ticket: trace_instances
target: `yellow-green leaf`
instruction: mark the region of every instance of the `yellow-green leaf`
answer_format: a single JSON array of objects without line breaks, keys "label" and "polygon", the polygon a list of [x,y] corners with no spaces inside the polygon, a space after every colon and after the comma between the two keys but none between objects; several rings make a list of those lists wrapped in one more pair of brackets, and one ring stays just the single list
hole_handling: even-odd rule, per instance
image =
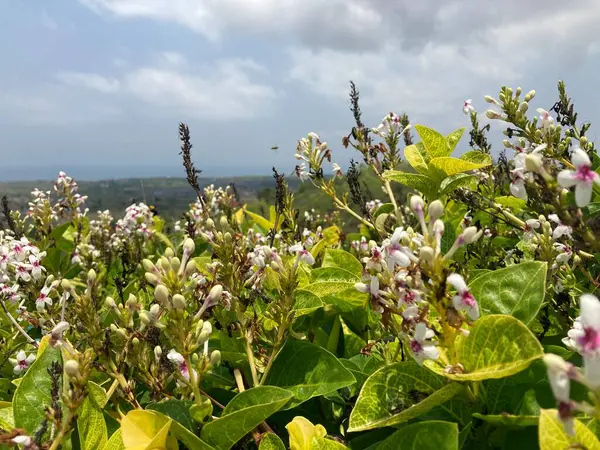
[{"label": "yellow-green leaf", "polygon": [[432,156],[434,158],[449,155],[449,150],[448,145],[445,137],[437,131],[422,125],[415,125],[415,128],[421,139],[423,144],[427,150]]},{"label": "yellow-green leaf", "polygon": [[78,411],[77,425],[80,442],[80,448],[83,450],[95,450],[103,447],[107,441],[108,437],[107,428],[103,413],[103,408],[106,403],[106,392],[102,387],[89,380],[87,387],[89,395],[84,400]]},{"label": "yellow-green leaf", "polygon": [[458,360],[464,367],[464,373],[448,373],[438,363],[426,360],[425,364],[432,370],[451,379],[477,381],[481,380],[503,378],[518,373],[525,369],[535,360],[543,357],[543,349],[538,340],[526,326],[516,318],[506,315],[487,315],[478,319],[467,338],[458,342],[457,349]]},{"label": "yellow-green leaf", "polygon": [[335,245],[339,242],[341,230],[337,226],[333,225],[323,230],[323,238],[318,241],[310,250],[311,255],[315,258],[326,248]]},{"label": "yellow-green leaf", "polygon": [[244,209],[244,213],[251,219],[253,220],[255,224],[259,226],[265,233],[269,231],[274,228],[274,223],[263,217],[257,214],[250,211]]},{"label": "yellow-green leaf", "polygon": [[125,450],[125,445],[124,445],[121,433],[122,431],[120,427],[112,434],[110,438],[102,448],[102,450]]},{"label": "yellow-green leaf", "polygon": [[263,435],[260,442],[259,450],[286,450],[285,446],[281,439],[275,434],[270,432]]},{"label": "yellow-green leaf", "polygon": [[540,413],[539,426],[538,431],[540,450],[565,450],[571,448],[579,448],[589,450],[600,450],[600,443],[592,431],[588,429],[585,425],[578,420],[575,420],[575,432],[574,436],[567,435],[562,424],[558,418],[558,411],[554,409],[542,409]]},{"label": "yellow-green leaf", "polygon": [[453,152],[461,138],[465,130],[464,126],[463,128],[458,129],[446,136],[446,140],[448,145],[449,151],[448,155],[449,155]]},{"label": "yellow-green leaf", "polygon": [[467,152],[460,156],[461,160],[469,162],[476,164],[480,164],[484,166],[490,165],[492,161],[491,157],[489,154],[479,151],[474,150]]},{"label": "yellow-green leaf", "polygon": [[404,150],[404,157],[414,169],[418,172],[422,174],[427,174],[428,170],[427,164],[424,158],[415,145],[409,145]]},{"label": "yellow-green leaf", "polygon": [[390,170],[383,173],[384,179],[397,182],[406,185],[428,196],[435,194],[438,186],[436,182],[427,175],[410,173]]},{"label": "yellow-green leaf", "polygon": [[148,410],[133,410],[128,412],[121,422],[121,435],[126,450],[144,450],[163,449],[167,448],[167,440],[169,430],[172,420]]},{"label": "yellow-green leaf", "polygon": [[444,173],[447,176],[449,176],[482,168],[492,163],[490,162],[486,162],[478,163],[464,160],[452,157],[438,157],[433,159],[429,163],[429,167]]},{"label": "yellow-green leaf", "polygon": [[313,437],[321,438],[325,437],[327,433],[325,428],[321,424],[315,425],[307,419],[298,415],[286,426],[289,436],[290,450],[312,450]]},{"label": "yellow-green leaf", "polygon": [[7,431],[11,431],[15,425],[12,404],[7,402],[2,402],[2,405],[0,407],[0,427]]}]

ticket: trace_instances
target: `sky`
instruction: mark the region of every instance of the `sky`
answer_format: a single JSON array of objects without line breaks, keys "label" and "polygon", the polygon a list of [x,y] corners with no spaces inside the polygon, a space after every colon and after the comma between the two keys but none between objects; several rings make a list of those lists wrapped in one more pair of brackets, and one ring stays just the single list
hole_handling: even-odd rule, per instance
[{"label": "sky", "polygon": [[[364,123],[375,127],[388,112],[407,112],[412,122],[427,125],[446,133],[469,123],[462,111],[463,101],[469,97],[482,115],[488,107],[482,97],[496,94],[503,84],[538,92],[532,106],[549,109],[556,99],[556,81],[564,79],[582,120],[600,120],[598,74],[600,67],[600,41],[596,36],[600,13],[600,1],[467,0],[199,0],[0,0],[0,180],[52,178],[61,168],[81,179],[182,175],[176,126],[182,121],[190,125],[195,163],[209,176],[269,174],[272,166],[291,172],[297,140],[313,130],[332,146],[334,159],[344,165],[354,154],[340,144],[354,123],[348,101],[348,81],[353,80],[360,89]],[[501,148],[501,135],[494,135],[493,147]]]}]

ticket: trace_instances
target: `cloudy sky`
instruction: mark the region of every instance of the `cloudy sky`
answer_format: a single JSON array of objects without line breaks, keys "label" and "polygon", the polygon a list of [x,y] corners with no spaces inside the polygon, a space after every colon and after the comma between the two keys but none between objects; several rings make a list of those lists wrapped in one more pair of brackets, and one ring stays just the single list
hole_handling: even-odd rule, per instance
[{"label": "cloudy sky", "polygon": [[[374,127],[387,112],[407,112],[413,123],[421,123],[449,132],[468,123],[461,110],[463,100],[472,97],[477,110],[486,111],[483,95],[496,93],[502,84],[538,90],[535,106],[549,108],[554,102],[556,80],[564,78],[583,120],[600,120],[598,80],[600,41],[596,36],[600,13],[600,1],[465,0],[239,0],[0,0],[0,179],[51,177],[61,166],[84,178],[179,174],[177,123],[183,120],[190,125],[197,163],[209,175],[268,174],[272,165],[291,170],[296,140],[312,130],[318,133],[333,146],[336,160],[347,161],[352,154],[340,145],[340,140],[353,124],[347,101],[348,80],[354,80],[361,91],[365,122]],[[274,145],[281,147],[277,153],[269,149]]]}]

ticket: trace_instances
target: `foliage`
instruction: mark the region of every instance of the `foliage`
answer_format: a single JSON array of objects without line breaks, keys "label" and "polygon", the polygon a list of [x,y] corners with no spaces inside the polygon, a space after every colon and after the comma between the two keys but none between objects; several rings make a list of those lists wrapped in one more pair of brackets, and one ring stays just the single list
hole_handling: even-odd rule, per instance
[{"label": "foliage", "polygon": [[[486,115],[493,123],[482,127],[470,99],[463,106],[472,127],[470,149],[463,142],[464,127],[446,135],[423,125],[409,126],[408,115],[389,114],[372,130],[363,125],[356,86],[351,84],[351,106],[356,125],[341,144],[357,151],[362,163],[353,162],[346,174],[332,162],[333,176],[324,173],[334,157],[331,147],[313,132],[298,142],[296,174],[301,181],[289,181],[274,169],[273,190],[262,192],[259,203],[248,204],[234,187],[202,187],[192,160],[190,128],[180,124],[181,149],[192,202],[178,223],[138,199],[116,220],[108,210],[90,216],[86,187],[61,172],[52,189],[32,192],[26,213],[10,209],[9,198],[2,202],[5,227],[0,233],[0,375],[0,447],[17,446],[28,449],[293,449],[501,449],[518,442],[526,449],[600,448],[600,302],[594,295],[600,273],[599,221],[600,159],[586,136],[590,124],[581,124],[561,82],[558,101],[550,112],[538,108],[536,117],[527,114],[536,93],[503,87]],[[486,132],[497,119],[506,124],[504,146],[516,155],[492,158]]]}]

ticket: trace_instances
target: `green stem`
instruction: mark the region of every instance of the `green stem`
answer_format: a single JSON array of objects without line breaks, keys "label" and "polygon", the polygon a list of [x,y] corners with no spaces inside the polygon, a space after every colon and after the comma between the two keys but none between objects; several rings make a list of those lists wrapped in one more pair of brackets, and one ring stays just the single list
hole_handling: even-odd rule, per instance
[{"label": "green stem", "polygon": [[248,332],[243,332],[244,336],[246,345],[246,350],[249,363],[250,367],[253,384],[254,386],[258,386],[259,384],[256,368],[255,361],[252,349],[250,340],[248,336]]}]

